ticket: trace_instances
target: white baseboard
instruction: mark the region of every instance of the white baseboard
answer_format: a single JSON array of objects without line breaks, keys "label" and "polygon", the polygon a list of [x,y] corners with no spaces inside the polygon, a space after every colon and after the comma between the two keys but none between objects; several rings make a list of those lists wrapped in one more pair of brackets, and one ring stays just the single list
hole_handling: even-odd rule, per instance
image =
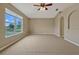
[{"label": "white baseboard", "polygon": [[36,34],[32,33],[31,35],[55,35],[53,34]]},{"label": "white baseboard", "polygon": [[79,47],[79,44],[73,41],[68,39],[63,39],[65,40]]},{"label": "white baseboard", "polygon": [[26,35],[18,39],[13,41],[6,45],[0,48],[0,52],[12,45],[16,43],[18,41],[24,38]]},{"label": "white baseboard", "polygon": [[6,45],[1,48],[0,47],[0,51],[1,51],[5,49],[13,44],[17,41],[19,40],[15,40],[10,43]]},{"label": "white baseboard", "polygon": [[53,34],[55,35],[59,37],[61,36],[55,33]]}]

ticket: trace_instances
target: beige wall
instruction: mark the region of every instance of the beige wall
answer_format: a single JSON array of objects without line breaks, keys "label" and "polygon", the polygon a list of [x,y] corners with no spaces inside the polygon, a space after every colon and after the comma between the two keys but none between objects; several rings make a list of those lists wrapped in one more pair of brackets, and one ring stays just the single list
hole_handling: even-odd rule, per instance
[{"label": "beige wall", "polygon": [[[54,19],[54,26],[55,24],[54,29],[54,34],[58,36],[60,36],[61,32],[61,29],[60,31],[61,27],[60,25],[62,24],[60,23],[61,17],[64,17],[64,25],[63,23],[64,27],[63,30],[64,28],[64,39],[75,44],[79,46],[79,4],[75,4],[73,5],[68,8],[64,10],[63,10],[61,14],[57,14],[59,15],[55,17],[57,18]],[[68,30],[68,23],[69,25],[70,28]],[[69,19],[69,23],[68,21]]]},{"label": "beige wall", "polygon": [[[63,14],[62,14],[64,17],[64,23],[65,21],[64,26],[65,24],[64,29],[64,36],[65,40],[68,40],[78,44],[79,46],[79,4],[76,4],[72,6],[63,11]],[[68,17],[70,21],[70,29],[68,29]],[[73,10],[74,12],[72,12]],[[74,10],[75,10],[76,11],[74,11]],[[70,16],[70,14],[71,14],[71,15]]]},{"label": "beige wall", "polygon": [[[28,18],[22,13],[13,6],[10,4],[0,4],[0,48],[5,46],[9,44],[14,41],[18,40],[29,34],[29,26],[28,28],[29,23]],[[18,35],[7,38],[5,38],[5,21],[4,14],[5,8],[7,8],[13,11],[19,15],[23,17],[23,33],[19,34]]]},{"label": "beige wall", "polygon": [[54,27],[53,29],[54,24],[54,20],[51,18],[46,19],[48,18],[34,18],[30,20],[30,29],[32,34],[53,34],[53,31]]}]

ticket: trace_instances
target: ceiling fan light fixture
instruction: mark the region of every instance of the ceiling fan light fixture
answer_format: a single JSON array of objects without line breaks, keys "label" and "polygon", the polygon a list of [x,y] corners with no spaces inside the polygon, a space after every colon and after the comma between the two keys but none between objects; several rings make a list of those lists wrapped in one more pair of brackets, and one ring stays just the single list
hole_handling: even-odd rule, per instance
[{"label": "ceiling fan light fixture", "polygon": [[43,11],[47,9],[44,7],[40,7],[40,11],[41,10]]},{"label": "ceiling fan light fixture", "polygon": [[49,4],[45,3],[40,3],[40,5],[33,4],[35,5],[32,6],[36,6],[40,8],[37,10],[44,10],[42,11],[47,10],[49,9],[46,7],[51,6],[52,6],[52,3],[47,3]]}]

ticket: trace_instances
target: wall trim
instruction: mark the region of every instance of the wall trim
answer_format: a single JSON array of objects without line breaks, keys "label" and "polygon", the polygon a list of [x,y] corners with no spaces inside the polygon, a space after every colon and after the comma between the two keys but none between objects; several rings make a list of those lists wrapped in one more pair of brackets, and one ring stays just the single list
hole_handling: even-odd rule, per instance
[{"label": "wall trim", "polygon": [[65,40],[79,47],[79,44],[73,41],[68,39],[63,39]]},{"label": "wall trim", "polygon": [[[0,52],[4,51],[6,49],[19,41],[26,37],[26,35],[21,38],[16,40],[15,40],[8,44],[0,48]],[[28,35],[27,34],[27,36],[28,36]]]},{"label": "wall trim", "polygon": [[0,48],[0,51],[3,51],[4,50],[15,43],[16,42],[20,40],[15,40],[10,43]]},{"label": "wall trim", "polygon": [[59,37],[61,36],[55,33],[53,34],[55,35]]},{"label": "wall trim", "polygon": [[42,33],[37,34],[35,33],[31,33],[31,35],[41,35],[39,34],[43,35],[41,34],[46,35],[54,35],[52,34],[48,33],[50,34],[44,33],[40,34]]}]

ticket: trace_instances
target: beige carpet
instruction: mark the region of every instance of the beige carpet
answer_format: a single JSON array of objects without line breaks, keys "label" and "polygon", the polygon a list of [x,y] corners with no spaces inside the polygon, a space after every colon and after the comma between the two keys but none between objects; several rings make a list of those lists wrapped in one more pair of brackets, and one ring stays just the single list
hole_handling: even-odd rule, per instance
[{"label": "beige carpet", "polygon": [[1,56],[3,54],[4,55],[8,54],[6,55],[13,55],[11,54],[15,55],[19,55],[18,54],[22,55],[27,54],[40,55],[45,55],[43,54],[48,55],[49,54],[56,55],[69,54],[79,54],[79,47],[76,46],[68,42],[63,39],[56,37],[58,36],[52,35],[31,35],[29,36],[28,36],[15,44],[10,47],[1,53],[0,52]]}]

